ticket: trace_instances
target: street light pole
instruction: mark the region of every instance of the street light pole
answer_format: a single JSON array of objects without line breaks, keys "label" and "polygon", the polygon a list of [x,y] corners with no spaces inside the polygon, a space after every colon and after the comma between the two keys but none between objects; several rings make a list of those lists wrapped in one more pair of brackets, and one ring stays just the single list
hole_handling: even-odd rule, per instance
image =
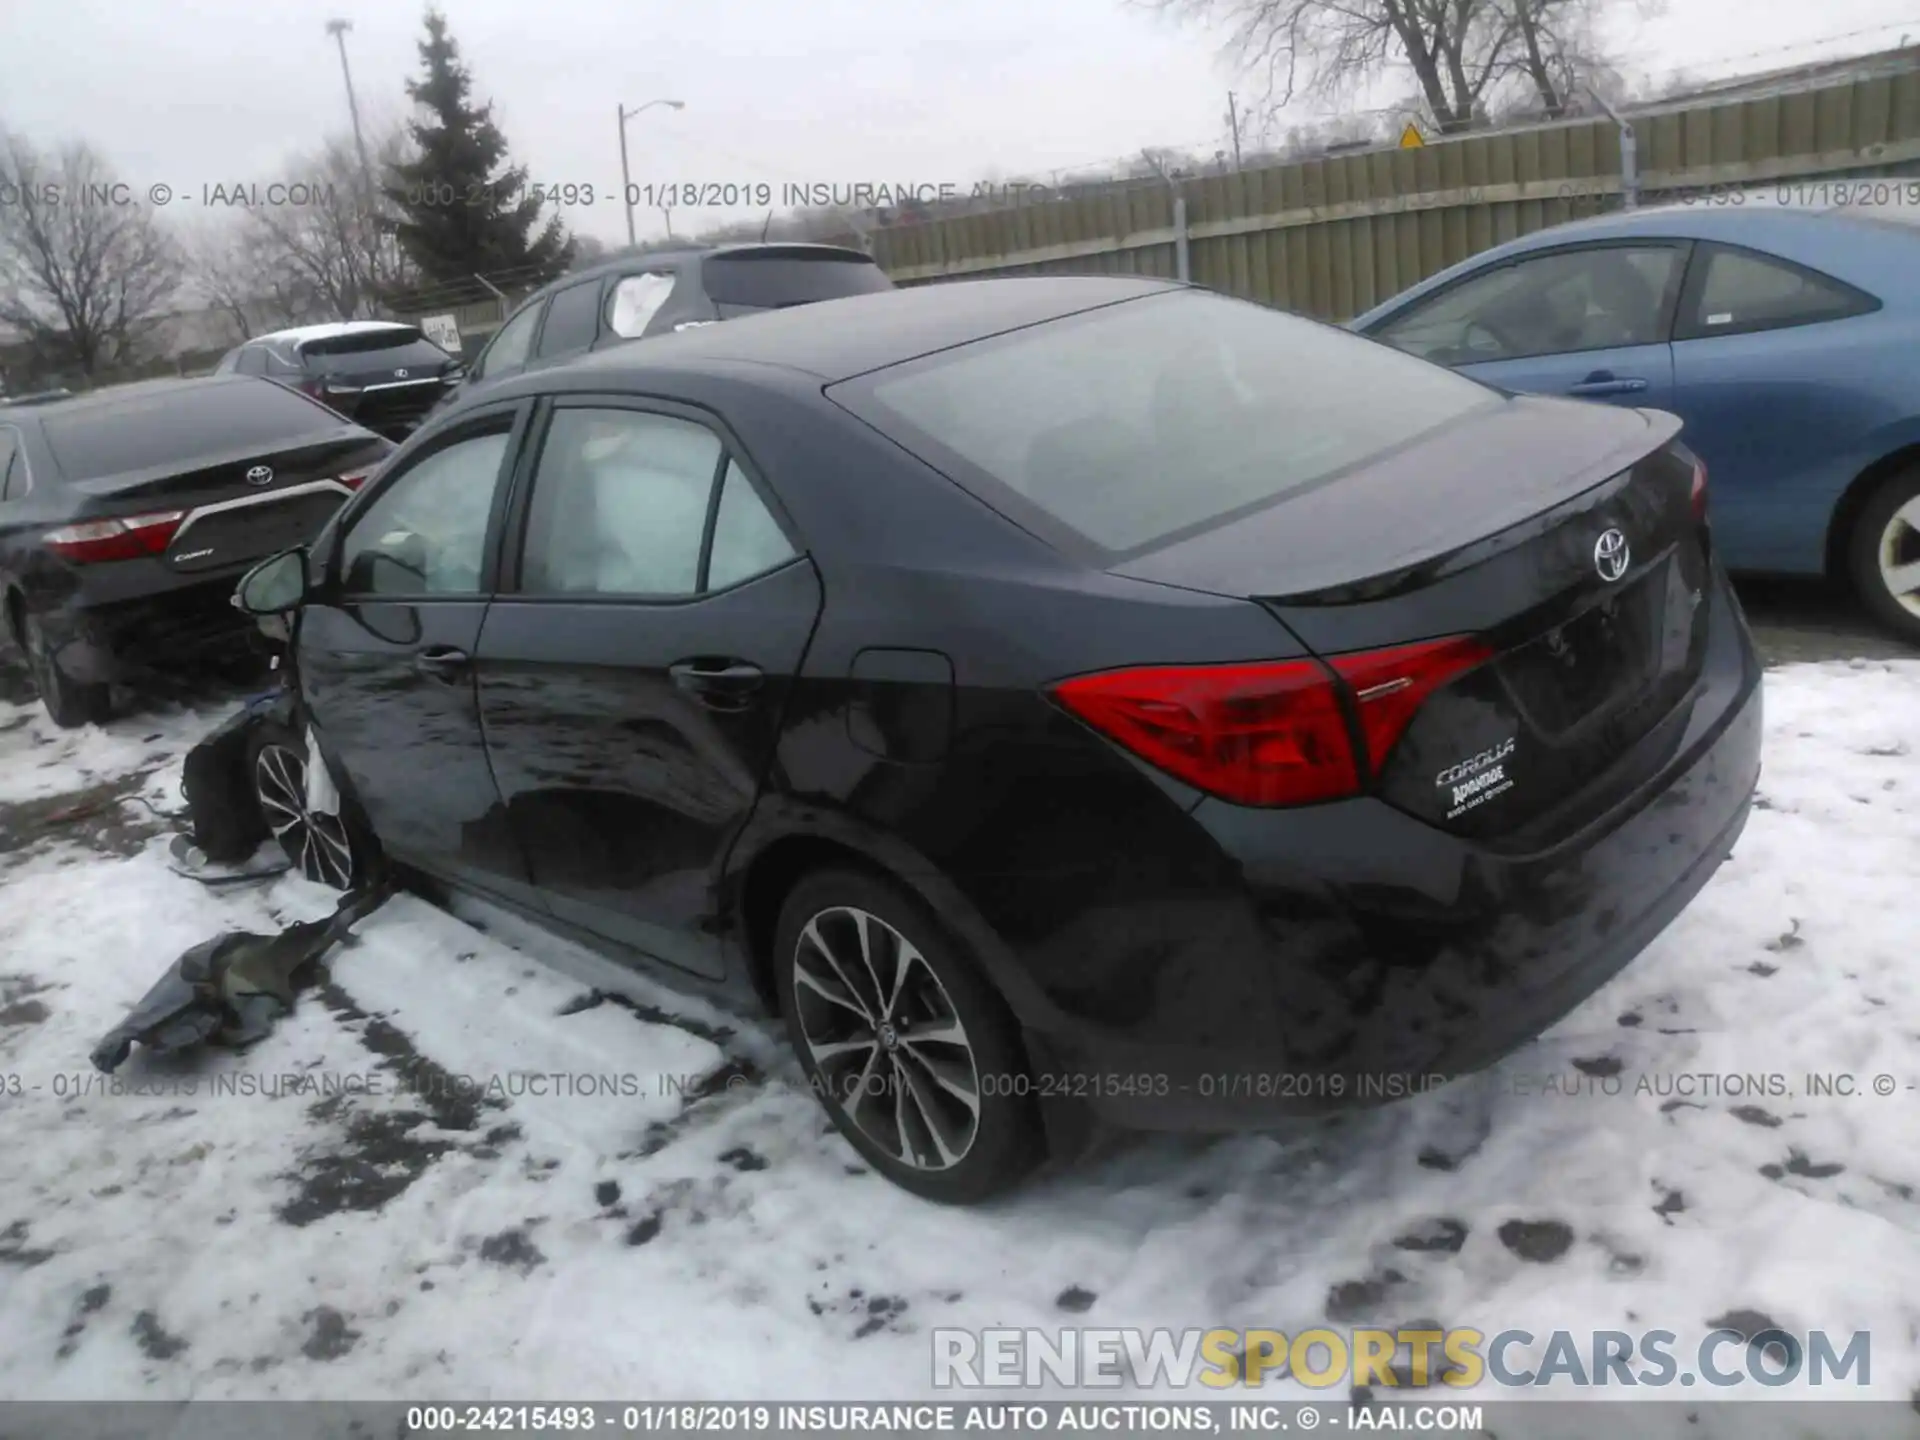
[{"label": "street light pole", "polygon": [[684,102],[673,99],[655,99],[629,110],[623,103],[618,108],[618,114],[622,183],[622,195],[630,248],[637,245],[632,189],[629,166],[626,125],[629,120],[653,106],[663,105],[676,110],[684,109]]},{"label": "street light pole", "polygon": [[349,63],[344,44],[344,34],[352,28],[351,20],[336,18],[326,22],[326,32],[335,38],[338,46],[363,180],[370,194],[372,187],[372,176],[365,146],[357,103],[352,84]]}]

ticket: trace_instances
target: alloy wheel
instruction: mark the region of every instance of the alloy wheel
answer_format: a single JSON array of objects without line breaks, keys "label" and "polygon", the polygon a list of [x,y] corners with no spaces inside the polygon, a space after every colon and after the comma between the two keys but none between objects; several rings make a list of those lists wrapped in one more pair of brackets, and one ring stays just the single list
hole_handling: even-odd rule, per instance
[{"label": "alloy wheel", "polygon": [[1889,517],[1880,535],[1877,558],[1881,582],[1895,602],[1914,616],[1920,617],[1920,494],[1908,500]]},{"label": "alloy wheel", "polygon": [[306,757],[283,745],[271,744],[261,747],[255,758],[255,789],[263,817],[272,835],[282,846],[305,879],[341,890],[350,890],[354,876],[353,849],[342,818],[309,810],[306,798]]},{"label": "alloy wheel", "polygon": [[821,1086],[850,1122],[881,1151],[920,1171],[947,1170],[965,1160],[980,1130],[981,1082],[973,1048],[948,992],[919,948],[885,920],[863,909],[843,905],[818,911],[802,928],[794,951],[793,986],[797,1022]]}]

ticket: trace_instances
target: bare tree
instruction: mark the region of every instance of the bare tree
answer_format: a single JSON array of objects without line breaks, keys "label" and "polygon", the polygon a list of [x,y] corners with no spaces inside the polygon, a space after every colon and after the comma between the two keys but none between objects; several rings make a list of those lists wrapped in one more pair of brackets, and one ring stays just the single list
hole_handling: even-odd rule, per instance
[{"label": "bare tree", "polygon": [[[310,312],[297,318],[333,319],[371,318],[385,298],[412,283],[412,269],[395,237],[395,217],[390,203],[361,165],[352,137],[332,137],[317,154],[296,159],[288,165],[284,190],[267,195],[268,204],[247,210],[242,223],[254,230],[253,240],[269,269],[283,266],[288,301]],[[404,156],[407,140],[397,127],[376,139],[373,158],[376,176]]]},{"label": "bare tree", "polygon": [[1303,95],[1337,103],[1363,91],[1384,73],[1403,66],[1412,73],[1425,107],[1441,132],[1454,132],[1482,124],[1508,84],[1520,76],[1551,115],[1563,112],[1569,89],[1599,57],[1594,18],[1606,0],[1141,0],[1156,10],[1228,29],[1231,47],[1246,68],[1265,77],[1269,105],[1284,105]]},{"label": "bare tree", "polygon": [[1594,88],[1618,92],[1627,87],[1624,75],[1600,39],[1602,12],[1629,10],[1644,20],[1664,11],[1666,0],[1492,0],[1509,23],[1514,45],[1513,70],[1532,100],[1549,119],[1587,110],[1587,92]]},{"label": "bare tree", "polygon": [[325,309],[312,284],[297,270],[286,263],[283,248],[267,228],[248,216],[224,218],[187,236],[187,285],[205,305],[226,317],[234,344],[273,329],[314,319]]},{"label": "bare tree", "polygon": [[145,198],[117,179],[104,159],[83,142],[73,142],[52,155],[43,154],[22,136],[0,133],[0,191],[8,202],[0,206],[0,321],[22,332],[41,354],[63,357],[87,375],[131,359],[149,322],[156,319],[178,286],[182,268],[178,250]]}]

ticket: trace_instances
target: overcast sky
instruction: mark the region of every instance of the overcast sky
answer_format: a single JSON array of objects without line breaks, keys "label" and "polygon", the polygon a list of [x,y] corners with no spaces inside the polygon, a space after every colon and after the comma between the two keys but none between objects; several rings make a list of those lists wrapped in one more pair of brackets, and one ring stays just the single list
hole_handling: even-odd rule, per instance
[{"label": "overcast sky", "polygon": [[[602,200],[566,213],[575,230],[622,241],[616,108],[664,96],[685,101],[684,111],[655,108],[629,122],[635,182],[955,184],[1089,166],[1151,145],[1209,150],[1227,145],[1226,91],[1247,88],[1213,36],[1120,0],[714,0],[668,5],[648,0],[449,0],[443,6],[481,97],[491,99],[515,157],[543,184],[590,184]],[[372,125],[405,117],[404,81],[417,70],[421,7],[398,0],[201,0],[179,6],[139,0],[0,0],[0,123],[46,145],[74,137],[93,142],[135,187],[172,186],[174,214],[197,210],[202,185],[280,179],[287,158],[349,128],[339,57],[323,26],[334,15],[353,21],[346,43],[363,116]],[[1617,42],[1641,72],[1725,74],[1898,43],[1904,27],[1920,42],[1920,0],[1670,0],[1664,17],[1621,24]],[[679,211],[672,218],[680,233],[739,213]],[[640,213],[641,235],[662,233],[659,213]],[[1874,28],[1823,47],[1810,42]]]}]

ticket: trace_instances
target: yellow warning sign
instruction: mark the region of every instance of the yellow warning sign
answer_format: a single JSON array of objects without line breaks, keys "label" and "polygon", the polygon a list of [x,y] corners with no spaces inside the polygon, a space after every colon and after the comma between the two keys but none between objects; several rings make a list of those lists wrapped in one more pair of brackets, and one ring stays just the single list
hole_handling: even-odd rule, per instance
[{"label": "yellow warning sign", "polygon": [[1424,138],[1417,126],[1409,121],[1405,126],[1398,141],[1398,148],[1404,149],[1423,148],[1425,143]]}]

